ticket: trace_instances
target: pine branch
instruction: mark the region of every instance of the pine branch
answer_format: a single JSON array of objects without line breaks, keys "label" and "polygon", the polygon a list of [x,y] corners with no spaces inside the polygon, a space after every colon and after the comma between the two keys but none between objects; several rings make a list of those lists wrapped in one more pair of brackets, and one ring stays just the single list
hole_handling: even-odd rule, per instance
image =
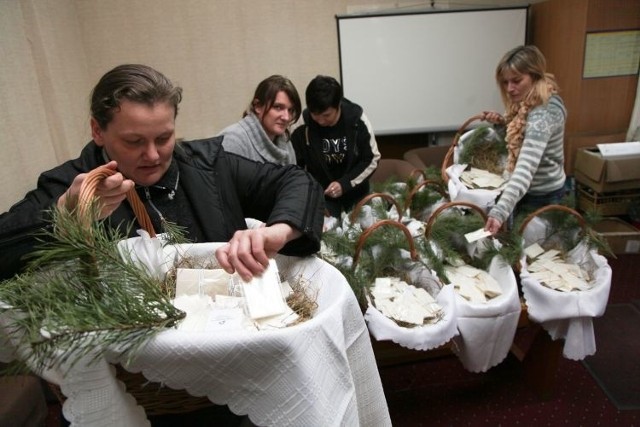
[{"label": "pine branch", "polygon": [[506,144],[498,136],[489,126],[485,125],[477,127],[468,138],[464,142],[459,154],[459,163],[467,164],[476,168],[489,171],[497,174],[501,174],[503,169],[503,164],[502,157],[507,154]]},{"label": "pine branch", "polygon": [[119,350],[129,356],[155,334],[165,328],[174,326],[185,314],[173,306],[160,281],[118,251],[117,241],[123,237],[107,229],[103,222],[95,222],[87,228],[73,212],[54,210],[52,214],[54,229],[42,235],[39,246],[26,272],[2,283],[0,287],[0,300],[11,306],[11,314],[15,316],[11,337],[18,341],[26,352],[25,359],[36,369],[42,369],[62,361],[69,362],[71,366],[82,356],[89,354],[99,355],[109,346],[117,345]]}]

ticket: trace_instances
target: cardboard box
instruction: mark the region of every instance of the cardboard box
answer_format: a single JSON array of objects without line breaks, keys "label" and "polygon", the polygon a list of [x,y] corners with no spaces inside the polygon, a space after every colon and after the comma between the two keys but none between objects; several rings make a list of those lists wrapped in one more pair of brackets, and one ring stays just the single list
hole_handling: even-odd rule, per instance
[{"label": "cardboard box", "polygon": [[605,218],[593,227],[598,234],[605,238],[614,254],[621,254],[640,253],[640,230],[622,219],[613,217],[611,218]]},{"label": "cardboard box", "polygon": [[603,157],[597,147],[591,147],[577,150],[574,168],[574,177],[576,181],[585,185],[600,193],[614,192],[622,190],[636,189],[640,189],[640,155],[633,154],[608,158]]},{"label": "cardboard box", "polygon": [[592,147],[602,143],[614,143],[625,140],[626,136],[626,132],[618,132],[620,133],[608,134],[576,134],[570,135],[565,132],[565,171],[568,175],[573,176],[573,169],[577,151],[583,148]]}]

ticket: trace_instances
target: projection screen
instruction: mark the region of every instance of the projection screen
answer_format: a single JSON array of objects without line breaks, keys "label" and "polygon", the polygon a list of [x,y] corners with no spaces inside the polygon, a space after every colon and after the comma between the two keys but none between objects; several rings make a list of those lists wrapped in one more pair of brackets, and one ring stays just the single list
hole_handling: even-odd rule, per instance
[{"label": "projection screen", "polygon": [[468,118],[485,110],[504,111],[494,76],[495,68],[502,55],[515,46],[525,44],[528,7],[509,8],[454,11],[450,10],[400,14],[337,16],[341,77],[346,97],[362,106],[377,134],[400,134],[457,130]]}]

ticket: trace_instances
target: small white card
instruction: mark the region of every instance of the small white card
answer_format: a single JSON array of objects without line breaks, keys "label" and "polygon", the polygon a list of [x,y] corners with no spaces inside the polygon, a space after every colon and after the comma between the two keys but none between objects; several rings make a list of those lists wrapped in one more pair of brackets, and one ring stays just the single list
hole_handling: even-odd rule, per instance
[{"label": "small white card", "polygon": [[465,235],[466,240],[470,243],[472,243],[478,240],[491,236],[490,232],[481,228],[477,230],[466,234]]},{"label": "small white card", "polygon": [[278,271],[277,266],[274,260],[270,260],[269,265],[262,275],[258,277],[254,277],[250,282],[241,281],[247,309],[248,315],[251,319],[256,319],[283,314],[287,311],[288,307],[283,296],[278,275]]}]

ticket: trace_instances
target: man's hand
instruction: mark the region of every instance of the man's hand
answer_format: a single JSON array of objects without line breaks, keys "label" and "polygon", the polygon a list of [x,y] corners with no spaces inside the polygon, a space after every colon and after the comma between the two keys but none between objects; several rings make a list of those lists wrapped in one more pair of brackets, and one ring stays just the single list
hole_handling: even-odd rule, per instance
[{"label": "man's hand", "polygon": [[333,198],[337,198],[342,196],[343,192],[341,185],[338,181],[332,181],[325,190],[324,193],[327,196]]},{"label": "man's hand", "polygon": [[248,281],[252,279],[254,275],[259,275],[263,273],[268,265],[269,259],[276,255],[279,250],[288,242],[300,236],[301,232],[284,223],[278,223],[267,227],[236,231],[229,243],[216,250],[216,257],[220,265],[226,272],[231,274],[237,272],[243,280]]},{"label": "man's hand", "polygon": [[[98,219],[102,219],[108,217],[120,204],[126,197],[126,193],[134,187],[135,183],[131,180],[127,179],[120,173],[116,173],[108,177],[101,181],[96,188],[95,195],[101,208]],[[64,207],[68,209],[74,209],[77,205],[79,195],[81,186],[87,175],[85,172],[75,177],[71,185],[63,195],[59,198],[57,203],[58,207]],[[106,165],[109,169],[116,170],[117,164],[114,160]]]}]

